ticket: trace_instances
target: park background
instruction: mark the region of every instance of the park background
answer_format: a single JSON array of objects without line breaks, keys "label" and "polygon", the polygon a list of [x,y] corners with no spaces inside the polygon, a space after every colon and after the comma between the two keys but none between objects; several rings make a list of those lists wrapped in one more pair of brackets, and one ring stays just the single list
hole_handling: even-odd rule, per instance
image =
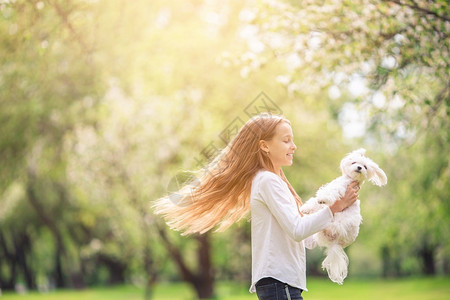
[{"label": "park background", "polygon": [[[246,219],[224,232],[185,237],[170,230],[151,210],[152,201],[175,191],[190,174],[203,166],[230,140],[243,123],[260,111],[283,114],[292,122],[297,148],[293,166],[285,169],[288,178],[305,201],[322,185],[340,175],[339,162],[346,153],[360,147],[387,172],[388,185],[381,188],[365,183],[360,192],[363,220],[358,240],[346,250],[350,258],[350,273],[343,286],[337,288],[320,268],[323,250],[308,251],[308,274],[312,290],[332,290],[334,295],[363,299],[353,287],[360,280],[365,284],[415,278],[399,288],[403,293],[425,282],[438,291],[433,281],[448,287],[450,250],[449,151],[449,5],[447,1],[404,0],[393,1],[371,0],[245,1],[191,0],[179,1],[109,0],[0,0],[0,295],[6,299],[15,295],[51,295],[65,289],[86,291],[99,287],[131,300],[117,291],[137,287],[140,299],[155,297],[160,289],[176,292],[167,299],[225,297],[232,286],[247,296],[251,273],[250,224]],[[116,299],[109,293],[95,299]],[[387,288],[384,284],[373,292]]]}]

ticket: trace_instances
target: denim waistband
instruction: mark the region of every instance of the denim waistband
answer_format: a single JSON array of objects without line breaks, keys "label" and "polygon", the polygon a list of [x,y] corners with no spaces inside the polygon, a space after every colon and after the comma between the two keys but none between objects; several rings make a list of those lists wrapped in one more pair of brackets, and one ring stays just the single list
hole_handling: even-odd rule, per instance
[{"label": "denim waistband", "polygon": [[286,285],[286,283],[280,281],[274,278],[270,277],[265,277],[261,279],[254,285],[257,287],[264,285],[275,283],[277,283],[281,284]]}]

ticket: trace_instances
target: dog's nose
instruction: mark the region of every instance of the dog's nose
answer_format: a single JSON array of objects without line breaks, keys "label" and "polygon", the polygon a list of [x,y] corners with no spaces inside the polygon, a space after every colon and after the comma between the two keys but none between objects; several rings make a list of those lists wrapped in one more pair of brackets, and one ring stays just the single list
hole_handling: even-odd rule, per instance
[{"label": "dog's nose", "polygon": [[362,169],[361,165],[360,167],[359,165],[357,168],[358,171]]}]

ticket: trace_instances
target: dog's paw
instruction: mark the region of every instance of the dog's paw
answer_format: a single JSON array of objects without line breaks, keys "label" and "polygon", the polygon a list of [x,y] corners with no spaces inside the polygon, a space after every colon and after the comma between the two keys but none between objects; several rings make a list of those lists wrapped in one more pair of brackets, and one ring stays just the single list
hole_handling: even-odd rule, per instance
[{"label": "dog's paw", "polygon": [[318,211],[322,207],[318,202],[316,198],[311,198],[303,204],[300,208],[300,211],[304,214],[311,214]]}]

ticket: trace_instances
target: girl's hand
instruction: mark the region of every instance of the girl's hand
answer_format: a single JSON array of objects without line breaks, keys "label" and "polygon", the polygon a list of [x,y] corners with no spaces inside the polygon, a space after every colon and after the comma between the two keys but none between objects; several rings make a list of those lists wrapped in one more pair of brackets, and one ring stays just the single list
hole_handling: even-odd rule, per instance
[{"label": "girl's hand", "polygon": [[346,191],[344,196],[338,200],[332,205],[330,206],[331,212],[332,210],[333,216],[336,212],[340,212],[346,208],[352,205],[358,198],[358,192],[360,188],[358,183],[357,181],[353,181],[353,182],[349,184]]}]

